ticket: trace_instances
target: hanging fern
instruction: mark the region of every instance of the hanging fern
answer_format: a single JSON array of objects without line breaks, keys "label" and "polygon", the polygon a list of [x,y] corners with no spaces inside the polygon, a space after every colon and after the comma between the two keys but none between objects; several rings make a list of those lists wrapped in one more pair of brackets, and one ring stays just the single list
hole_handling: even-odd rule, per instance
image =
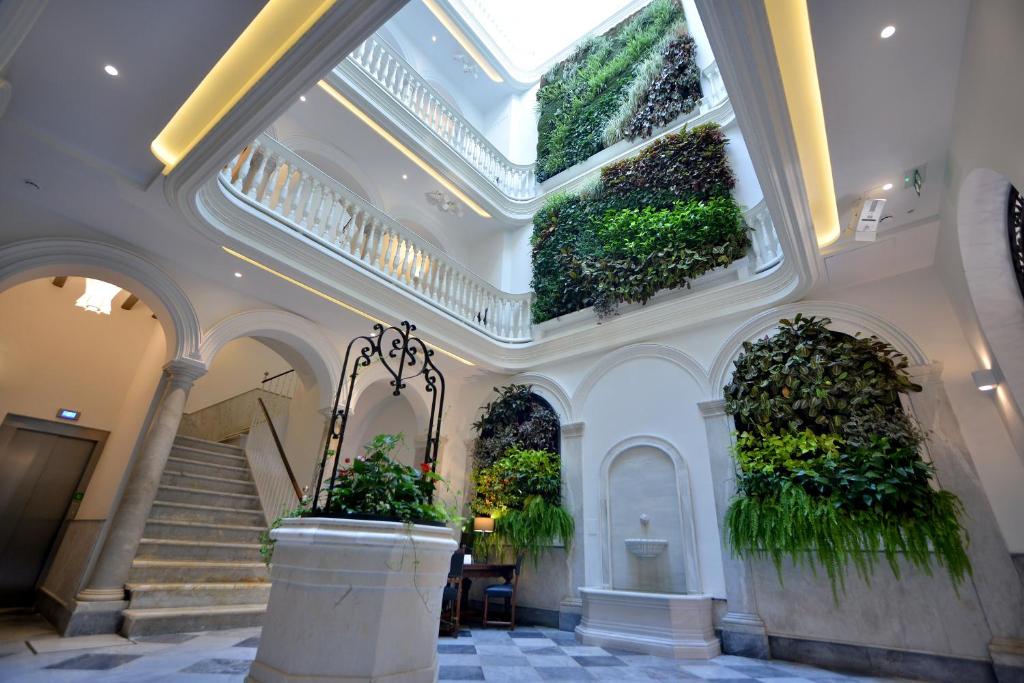
[{"label": "hanging fern", "polygon": [[933,561],[947,570],[955,587],[972,571],[964,548],[968,537],[959,520],[963,506],[953,493],[932,489],[934,468],[919,457],[923,434],[901,407],[900,394],[921,389],[906,376],[907,358],[877,338],[858,338],[827,329],[830,319],[796,316],[793,321],[783,320],[776,336],[745,344],[731,382],[725,389],[726,407],[741,430],[736,443],[737,495],[726,514],[727,540],[737,555],[772,559],[782,582],[782,559],[825,569],[837,602],[849,565],[867,582],[883,554],[897,579],[900,575],[899,557],[930,575]]}]

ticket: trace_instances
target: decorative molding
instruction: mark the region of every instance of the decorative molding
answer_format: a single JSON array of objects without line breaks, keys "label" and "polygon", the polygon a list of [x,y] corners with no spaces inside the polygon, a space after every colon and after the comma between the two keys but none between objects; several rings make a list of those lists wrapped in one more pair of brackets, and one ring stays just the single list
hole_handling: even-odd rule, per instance
[{"label": "decorative molding", "polygon": [[633,360],[646,358],[665,360],[679,367],[688,373],[706,393],[708,384],[708,374],[701,364],[683,351],[674,347],[657,344],[635,344],[611,352],[598,361],[579,384],[573,395],[572,404],[578,413],[582,413],[591,392],[599,381],[608,373],[623,363]]},{"label": "decorative molding", "polygon": [[574,423],[575,415],[572,402],[568,393],[558,381],[545,374],[534,372],[527,372],[514,376],[509,383],[531,385],[534,392],[546,400],[557,413],[561,424],[562,435],[565,436],[568,425],[578,423],[582,434],[582,422]]},{"label": "decorative molding", "polygon": [[185,358],[181,358],[170,361],[162,368],[168,377],[168,382],[170,386],[183,388],[187,390],[200,378],[206,374],[208,368],[206,364],[198,360]]},{"label": "decorative molding", "polygon": [[806,300],[769,309],[747,320],[729,335],[719,348],[711,367],[710,378],[712,391],[718,394],[731,378],[734,362],[741,352],[743,343],[771,333],[777,328],[780,319],[790,318],[797,314],[829,317],[833,322],[832,328],[849,333],[867,333],[890,343],[899,351],[907,356],[911,365],[925,365],[929,363],[927,356],[911,337],[889,321],[861,307],[841,302]]},{"label": "decorative molding", "polygon": [[258,309],[237,313],[220,321],[207,330],[199,350],[199,357],[204,366],[208,367],[222,348],[230,342],[243,337],[271,339],[288,347],[301,357],[304,363],[300,364],[290,361],[304,383],[315,382],[319,395],[318,406],[331,405],[341,371],[341,362],[337,350],[324,333],[321,326],[296,314],[276,309]]},{"label": "decorative molding", "polygon": [[167,359],[199,359],[201,329],[197,315],[188,297],[171,277],[148,259],[127,249],[110,244],[78,239],[39,239],[13,243],[0,248],[0,291],[30,280],[58,275],[90,277],[103,280],[119,286],[138,296],[153,310],[164,329],[168,348]]},{"label": "decorative molding", "polygon": [[724,399],[713,399],[711,400],[703,401],[696,403],[701,414],[705,419],[709,418],[722,416],[726,414]]},{"label": "decorative molding", "polygon": [[688,464],[676,446],[662,437],[651,435],[635,435],[616,443],[602,459],[600,467],[600,536],[602,544],[601,553],[603,570],[602,585],[606,588],[612,588],[612,578],[610,503],[610,469],[615,460],[625,453],[636,448],[649,447],[662,452],[671,460],[676,476],[677,497],[679,502],[680,528],[682,536],[686,593],[703,593],[703,585],[698,558],[699,551],[694,521],[696,513]]}]

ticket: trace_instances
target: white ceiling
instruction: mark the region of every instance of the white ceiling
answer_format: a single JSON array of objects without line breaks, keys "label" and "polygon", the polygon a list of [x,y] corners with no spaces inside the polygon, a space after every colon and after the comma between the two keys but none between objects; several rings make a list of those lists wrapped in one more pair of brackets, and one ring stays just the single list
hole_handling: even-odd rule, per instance
[{"label": "white ceiling", "polygon": [[[810,17],[834,180],[842,227],[846,228],[859,197],[887,197],[885,214],[893,217],[881,223],[880,234],[939,214],[944,188],[945,161],[951,132],[955,91],[970,0],[860,0],[856,2],[833,0],[808,0]],[[926,164],[926,177],[921,197],[903,186],[903,171]],[[879,37],[882,28],[895,25],[896,34],[886,40]],[[888,181],[895,185],[888,193],[880,189]]]},{"label": "white ceiling", "polygon": [[[5,119],[23,126],[27,132],[68,147],[69,153],[87,156],[95,165],[141,184],[149,181],[161,168],[148,146],[206,73],[262,7],[266,0],[51,0],[16,53],[5,76],[12,84],[13,94]],[[116,66],[120,73],[117,77],[108,76],[103,70],[106,63]]]}]

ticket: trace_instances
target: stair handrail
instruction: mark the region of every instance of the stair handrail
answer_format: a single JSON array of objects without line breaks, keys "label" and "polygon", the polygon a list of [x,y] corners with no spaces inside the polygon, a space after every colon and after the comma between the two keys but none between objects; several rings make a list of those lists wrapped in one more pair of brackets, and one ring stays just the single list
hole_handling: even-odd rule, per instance
[{"label": "stair handrail", "polygon": [[[301,488],[298,483],[291,467],[284,448],[270,414],[261,396],[256,398],[269,427],[278,453],[291,483],[296,496],[297,501],[301,502],[303,497]],[[275,379],[278,375],[270,379]]]}]

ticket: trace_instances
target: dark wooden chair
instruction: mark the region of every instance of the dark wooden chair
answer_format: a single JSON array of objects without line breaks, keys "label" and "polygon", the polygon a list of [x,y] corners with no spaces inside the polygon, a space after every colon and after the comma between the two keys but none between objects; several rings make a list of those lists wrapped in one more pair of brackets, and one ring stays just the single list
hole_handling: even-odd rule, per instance
[{"label": "dark wooden chair", "polygon": [[452,556],[447,583],[443,592],[440,625],[440,632],[444,635],[450,635],[457,638],[460,627],[463,573],[465,557],[465,548],[459,548]]},{"label": "dark wooden chair", "polygon": [[[517,589],[523,556],[521,554],[517,559],[511,576],[505,578],[505,583],[492,585],[485,588],[484,593],[483,626],[510,626],[510,631],[515,629],[515,617]],[[504,601],[507,621],[496,621],[488,618],[490,599],[500,599]]]}]

